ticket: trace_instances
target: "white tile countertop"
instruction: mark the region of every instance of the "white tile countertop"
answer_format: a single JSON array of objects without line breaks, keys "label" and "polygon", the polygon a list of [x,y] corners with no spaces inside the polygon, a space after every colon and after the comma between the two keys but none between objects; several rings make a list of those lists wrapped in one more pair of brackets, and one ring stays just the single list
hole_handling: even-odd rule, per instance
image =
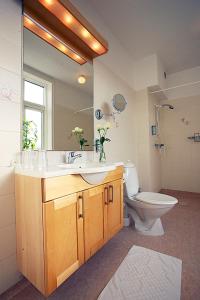
[{"label": "white tile countertop", "polygon": [[[72,175],[77,174],[84,173],[84,168],[79,167],[79,170],[76,166],[75,168],[69,167],[71,168],[64,167],[65,164],[59,165],[53,165],[49,166],[44,169],[28,169],[17,166],[15,168],[15,173],[18,174],[32,177],[43,178],[55,177],[67,175]],[[110,169],[110,171],[115,169],[119,166],[123,166],[125,164],[122,162],[107,162],[105,163],[100,163],[96,164],[94,168],[94,172],[96,172],[97,168],[101,168],[106,170],[107,167],[109,172]]]}]

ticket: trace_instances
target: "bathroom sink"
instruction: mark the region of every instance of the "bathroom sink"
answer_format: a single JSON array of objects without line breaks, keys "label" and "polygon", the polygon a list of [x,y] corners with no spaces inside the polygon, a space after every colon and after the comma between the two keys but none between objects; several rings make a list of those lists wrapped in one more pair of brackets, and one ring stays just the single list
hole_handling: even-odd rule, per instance
[{"label": "bathroom sink", "polygon": [[58,165],[58,167],[63,169],[70,170],[70,173],[73,174],[80,174],[84,180],[90,184],[98,184],[102,183],[106,176],[108,172],[113,170],[117,167],[113,164],[99,163],[94,162],[90,162],[88,163],[84,163],[62,164]]},{"label": "bathroom sink", "polygon": [[74,163],[70,164],[66,163],[67,164],[61,164],[57,165],[60,167],[58,168],[67,169],[72,169],[79,168],[83,168],[85,164],[79,163]]}]

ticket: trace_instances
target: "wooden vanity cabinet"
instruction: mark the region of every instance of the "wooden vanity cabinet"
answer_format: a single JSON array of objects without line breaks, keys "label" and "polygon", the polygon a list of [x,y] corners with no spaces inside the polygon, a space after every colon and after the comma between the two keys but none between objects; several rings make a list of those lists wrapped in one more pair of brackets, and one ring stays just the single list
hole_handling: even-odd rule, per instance
[{"label": "wooden vanity cabinet", "polygon": [[84,210],[83,208],[84,220],[84,232],[85,254],[85,261],[89,258],[122,228],[123,216],[123,184],[121,179],[93,188],[87,190],[83,192],[83,202]]},{"label": "wooden vanity cabinet", "polygon": [[47,202],[43,204],[44,239],[45,277],[45,293],[49,294],[54,290],[84,263],[83,228],[82,194],[75,193],[70,195]]},{"label": "wooden vanity cabinet", "polygon": [[123,225],[123,184],[122,180],[123,168],[118,166],[117,169],[109,173],[102,185],[90,185],[83,180],[80,175],[70,175],[44,179],[16,174],[16,216],[17,238],[17,258],[19,269],[24,276],[45,296],[49,295],[63,282],[108,241]]},{"label": "wooden vanity cabinet", "polygon": [[95,252],[103,246],[105,238],[104,221],[104,190],[102,185],[83,191],[83,203],[84,225],[84,240],[85,256],[85,260],[89,259]]},{"label": "wooden vanity cabinet", "polygon": [[122,180],[117,180],[107,184],[108,194],[107,216],[107,239],[111,238],[121,229],[123,220],[123,184]]}]

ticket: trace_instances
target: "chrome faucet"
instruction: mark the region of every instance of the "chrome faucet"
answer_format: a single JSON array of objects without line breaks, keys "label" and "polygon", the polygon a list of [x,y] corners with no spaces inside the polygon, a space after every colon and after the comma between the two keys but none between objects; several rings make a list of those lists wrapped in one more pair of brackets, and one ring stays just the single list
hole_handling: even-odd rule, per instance
[{"label": "chrome faucet", "polygon": [[75,159],[82,157],[82,154],[78,153],[80,154],[75,154],[75,151],[71,151],[70,153],[69,151],[67,158],[66,156],[67,160],[66,158],[67,163],[72,164],[74,163]]}]

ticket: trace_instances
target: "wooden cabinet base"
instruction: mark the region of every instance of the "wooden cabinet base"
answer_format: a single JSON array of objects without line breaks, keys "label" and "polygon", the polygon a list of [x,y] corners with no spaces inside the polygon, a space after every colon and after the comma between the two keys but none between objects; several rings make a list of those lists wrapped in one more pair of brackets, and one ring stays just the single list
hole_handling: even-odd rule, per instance
[{"label": "wooden cabinet base", "polygon": [[[17,175],[15,184],[16,190],[16,216],[17,238],[17,258],[19,269],[24,276],[45,296],[49,295],[84,263],[88,259],[122,228],[123,224],[123,190],[122,175],[123,169],[120,167],[115,171],[110,172],[104,184],[96,186],[86,186],[84,180],[81,184],[78,176],[78,182],[74,181],[74,188],[72,185],[67,193],[66,187],[62,186],[67,178],[55,178],[55,184],[51,177],[51,195],[53,186],[60,189],[57,194],[53,191],[54,199],[45,202],[49,191],[47,190],[49,181],[45,183],[45,179],[35,178],[27,176]],[[80,183],[80,190],[77,189]]]}]

